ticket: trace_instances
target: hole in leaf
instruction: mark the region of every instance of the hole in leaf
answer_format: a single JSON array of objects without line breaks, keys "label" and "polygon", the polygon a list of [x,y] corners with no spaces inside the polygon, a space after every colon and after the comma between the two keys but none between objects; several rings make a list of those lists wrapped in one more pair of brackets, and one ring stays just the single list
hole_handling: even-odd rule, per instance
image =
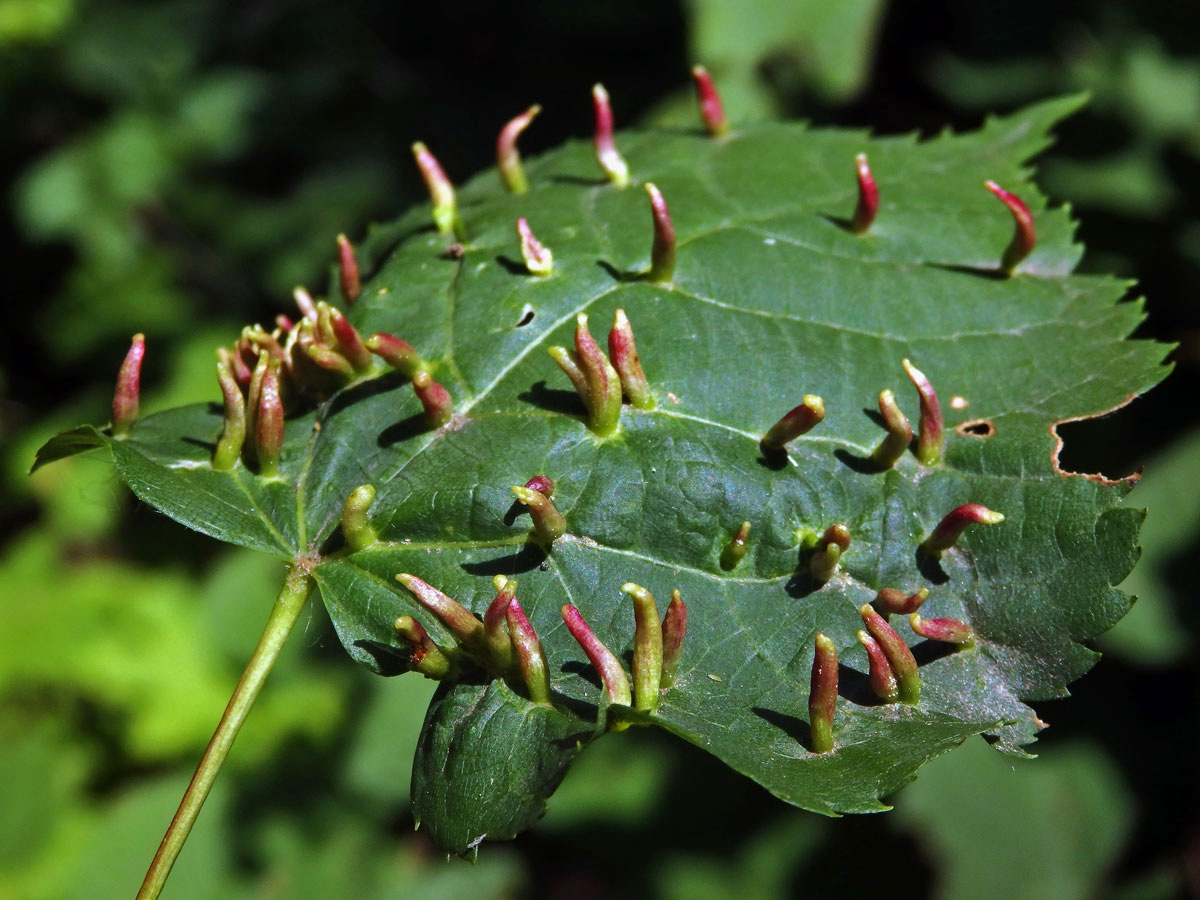
[{"label": "hole in leaf", "polygon": [[536,315],[535,311],[530,304],[526,304],[523,309],[520,317],[516,323],[516,328],[524,327],[533,322]]},{"label": "hole in leaf", "polygon": [[957,433],[963,436],[969,436],[984,439],[989,438],[996,433],[996,428],[990,420],[984,419],[976,419],[961,423],[956,428]]},{"label": "hole in leaf", "polygon": [[1115,409],[1092,416],[1060,420],[1051,426],[1051,434],[1056,438],[1056,447],[1052,454],[1052,463],[1057,474],[1067,476],[1076,475],[1098,483],[1113,485],[1127,480],[1136,481],[1141,470],[1124,476],[1112,475],[1107,473],[1129,472],[1134,463],[1129,459],[1119,437],[1120,427],[1113,418],[1104,418]]}]

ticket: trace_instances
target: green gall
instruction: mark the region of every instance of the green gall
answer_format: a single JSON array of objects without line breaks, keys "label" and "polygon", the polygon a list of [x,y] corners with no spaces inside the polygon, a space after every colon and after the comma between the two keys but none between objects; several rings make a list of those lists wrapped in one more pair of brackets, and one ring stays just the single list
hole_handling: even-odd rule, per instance
[{"label": "green gall", "polygon": [[488,658],[487,645],[483,623],[460,603],[417,577],[407,573],[399,573],[394,578],[413,595],[416,600],[438,618],[472,656],[479,660]]},{"label": "green gall", "polygon": [[922,549],[933,556],[939,555],[944,551],[954,546],[968,526],[975,524],[993,525],[1004,521],[1004,515],[977,503],[966,503],[947,513],[921,545]]},{"label": "green gall", "polygon": [[259,475],[265,478],[278,478],[284,435],[284,413],[281,393],[279,361],[271,360],[264,350],[263,357],[268,361],[260,382],[255,427],[255,448]]},{"label": "green gall", "polygon": [[367,515],[368,511],[376,496],[376,488],[370,484],[363,484],[354,489],[347,498],[343,507],[341,529],[348,546],[354,551],[360,551],[378,542],[378,534],[370,523]]},{"label": "green gall", "polygon": [[412,380],[413,389],[422,405],[426,420],[430,427],[438,428],[447,424],[451,419],[453,412],[452,401],[448,392],[442,385],[435,381],[427,370],[420,370],[413,375]]},{"label": "green gall", "polygon": [[596,159],[607,178],[617,187],[626,187],[629,183],[629,174],[627,164],[615,145],[614,139],[613,116],[609,96],[603,85],[596,83],[592,90],[595,127],[593,143]]},{"label": "green gall", "polygon": [[617,308],[614,317],[614,323],[609,333],[608,340],[609,355],[613,368],[617,373],[624,394],[636,409],[651,409],[656,404],[641,365],[631,325],[623,309]]},{"label": "green gall", "polygon": [[838,656],[836,647],[831,639],[819,631],[813,640],[815,644],[808,701],[811,749],[816,753],[827,753],[834,749],[833,728],[838,686]]},{"label": "green gall", "polygon": [[952,618],[937,618],[925,619],[916,613],[912,613],[909,618],[910,626],[916,634],[926,639],[955,644],[966,645],[972,644],[974,640],[974,632],[970,625],[960,620]]},{"label": "green gall", "polygon": [[996,182],[989,180],[984,184],[1009,210],[1014,220],[1014,234],[1003,254],[999,270],[1010,277],[1017,267],[1033,250],[1036,244],[1036,233],[1032,214],[1027,205],[1017,196],[999,186]]},{"label": "green gall", "polygon": [[663,659],[663,637],[661,623],[654,597],[648,590],[634,583],[628,583],[622,586],[622,591],[630,595],[633,602],[635,625],[635,636],[633,660],[633,682],[634,708],[641,711],[652,713],[658,709],[662,681]]},{"label": "green gall", "polygon": [[703,65],[694,65],[691,71],[695,87],[697,101],[702,121],[709,134],[714,137],[724,136],[729,130],[722,104],[711,75]]},{"label": "green gall", "polygon": [[931,466],[941,461],[945,439],[943,418],[937,394],[928,378],[907,359],[903,359],[902,364],[918,392],[920,400],[920,417],[918,441],[916,455],[922,465]]},{"label": "green gall", "polygon": [[731,571],[743,560],[747,552],[747,544],[751,526],[750,521],[743,521],[739,528],[722,551],[720,558],[720,567],[726,571]]},{"label": "green gall", "polygon": [[651,265],[645,277],[652,282],[668,282],[673,278],[676,262],[676,234],[665,199],[657,187],[652,183],[646,183],[645,188],[649,198],[652,215],[653,237],[651,252]]},{"label": "green gall", "polygon": [[411,146],[414,158],[431,198],[433,222],[441,234],[455,236],[460,241],[465,240],[465,230],[458,211],[456,196],[453,185],[437,159],[422,142],[416,142]]},{"label": "green gall", "polygon": [[786,444],[809,431],[823,420],[826,412],[823,400],[818,396],[812,394],[803,396],[801,404],[791,409],[766,432],[761,440],[761,446],[765,451],[777,453],[783,450]]},{"label": "green gall", "polygon": [[525,217],[519,217],[517,221],[517,232],[520,243],[522,256],[527,270],[531,275],[540,276],[549,275],[553,269],[553,256],[550,250],[540,243],[533,233]]},{"label": "green gall", "polygon": [[540,491],[521,486],[513,486],[512,489],[519,502],[528,507],[534,526],[534,532],[539,542],[548,547],[565,534],[567,529],[567,522],[548,496]]},{"label": "green gall", "polygon": [[858,235],[865,234],[870,228],[876,216],[879,204],[878,189],[873,175],[869,166],[866,154],[860,153],[855,156],[855,168],[858,191],[858,200],[851,224],[851,231]]},{"label": "green gall", "polygon": [[891,390],[884,390],[879,394],[878,403],[880,414],[887,430],[887,434],[871,455],[871,461],[880,469],[890,469],[906,452],[911,442],[913,433],[911,425],[900,409]]},{"label": "green gall", "polygon": [[875,695],[885,702],[895,702],[899,696],[899,686],[894,672],[878,641],[864,630],[859,630],[856,635],[868,655],[868,682]]},{"label": "green gall", "polygon": [[113,437],[124,438],[128,436],[139,415],[141,369],[145,351],[145,335],[140,333],[133,336],[130,347],[120,367],[114,394],[111,423]]},{"label": "green gall", "polygon": [[217,350],[218,360],[216,371],[223,402],[222,432],[215,449],[212,463],[214,470],[229,471],[233,469],[242,452],[246,437],[246,407],[245,398],[236,377],[232,354],[225,347]]},{"label": "green gall", "polygon": [[445,680],[453,678],[456,674],[456,668],[451,658],[434,643],[420,623],[410,616],[401,616],[394,621],[394,628],[398,637],[406,643],[408,647],[410,668],[433,680]]},{"label": "green gall", "polygon": [[661,680],[661,688],[666,689],[674,684],[682,655],[682,650],[687,631],[688,614],[686,605],[678,588],[671,591],[671,598],[661,624],[663,650]]},{"label": "green gall", "polygon": [[[568,630],[582,648],[601,679],[609,705],[631,706],[632,696],[629,680],[619,660],[596,636],[576,607],[567,603],[561,610],[564,622]],[[620,726],[612,730],[623,730]]]},{"label": "green gall", "polygon": [[877,641],[895,676],[898,688],[898,700],[908,704],[917,704],[920,696],[920,679],[917,663],[909,647],[870,604],[863,604],[859,610],[868,633]]},{"label": "green gall", "polygon": [[519,669],[531,701],[535,703],[548,703],[550,698],[550,686],[547,662],[544,651],[535,631],[517,599],[513,597],[506,608],[506,619]]},{"label": "green gall", "polygon": [[339,285],[343,299],[348,304],[353,304],[361,292],[361,285],[359,268],[354,248],[347,236],[343,234],[338,234],[336,239],[338,248],[339,270]]},{"label": "green gall", "polygon": [[535,104],[522,113],[510,120],[501,130],[497,139],[497,164],[501,179],[506,189],[513,194],[525,193],[528,189],[528,182],[522,166],[517,144],[518,137],[541,111],[541,106]]}]

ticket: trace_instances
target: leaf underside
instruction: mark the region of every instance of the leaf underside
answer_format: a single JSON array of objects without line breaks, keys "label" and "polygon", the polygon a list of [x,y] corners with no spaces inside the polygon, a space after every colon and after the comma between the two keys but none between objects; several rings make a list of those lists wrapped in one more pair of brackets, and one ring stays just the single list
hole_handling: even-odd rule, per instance
[{"label": "leaf underside", "polygon": [[[649,267],[650,217],[641,188],[618,189],[598,179],[590,145],[578,141],[526,163],[532,190],[512,197],[486,172],[458,192],[469,241],[454,259],[422,208],[371,232],[359,253],[377,263],[349,317],[362,333],[391,332],[414,344],[455,400],[453,423],[431,432],[407,380],[391,372],[364,379],[288,423],[280,481],[264,481],[242,466],[223,474],[208,465],[222,423],[219,406],[178,408],[142,419],[126,441],[79,428],[46,445],[39,463],[107,442],[121,474],[140,498],[199,532],[289,559],[320,556],[314,574],[341,640],[353,658],[384,674],[404,668],[393,619],[412,614],[444,648],[454,642],[393,578],[409,571],[481,613],[493,596],[492,575],[511,575],[549,658],[554,708],[530,705],[521,684],[472,680],[442,687],[427,720],[414,771],[414,814],[444,849],[467,853],[485,835],[508,838],[536,820],[573,756],[597,734],[598,679],[559,618],[563,603],[577,605],[602,640],[629,664],[634,618],[620,585],[637,581],[663,600],[677,587],[689,605],[689,629],[677,682],[652,720],[705,749],[790,803],[827,814],[874,811],[926,761],[980,731],[1014,753],[1042,726],[1024,701],[1061,697],[1097,656],[1079,643],[1111,627],[1131,602],[1114,588],[1134,564],[1141,513],[1119,505],[1129,485],[1057,472],[1054,422],[1110,411],[1163,378],[1163,346],[1126,339],[1143,317],[1120,280],[1070,274],[1080,255],[1067,209],[1047,209],[1023,164],[1048,143],[1047,129],[1080,102],[1066,98],[987,122],[979,132],[922,141],[780,123],[747,127],[720,141],[690,133],[625,133],[618,140],[636,183],[654,181],[668,200],[680,243],[674,281],[657,285],[634,276]],[[623,408],[618,436],[600,441],[584,425],[582,406],[545,348],[570,344],[577,314],[586,311],[599,338],[619,307],[628,313],[657,403],[652,411]],[[883,586],[911,590],[931,588],[921,614],[965,619],[978,636],[969,650],[923,641],[895,619],[922,664],[919,705],[879,704],[867,688],[857,608]],[[918,402],[899,362],[907,356],[931,378],[941,397],[949,431],[944,463],[923,468],[910,453],[884,474],[863,464],[884,433],[873,410],[879,390],[891,388],[915,426]],[[833,754],[808,752],[807,697],[815,631],[834,639],[842,665]],[[570,531],[546,555],[528,541],[530,521],[509,490],[538,473],[551,476]],[[1039,245],[1011,279],[995,275],[1013,221],[981,183],[990,178],[1021,195],[1035,212]],[[784,466],[763,460],[757,438],[805,393],[824,397],[827,419],[791,445]],[[936,565],[918,558],[917,546],[946,511],[972,501],[1005,513],[1002,525],[973,527]],[[853,533],[838,575],[822,586],[808,581],[797,532],[841,522]],[[346,495],[365,482],[378,488],[370,516],[381,543],[350,553],[337,530]],[[852,158],[867,151],[882,200],[876,224],[861,238],[845,228],[856,199]],[[555,257],[551,276],[525,274],[513,224],[522,214]],[[732,572],[720,569],[719,553],[743,519],[753,523],[748,555]],[[989,438],[953,425],[990,422]]]}]

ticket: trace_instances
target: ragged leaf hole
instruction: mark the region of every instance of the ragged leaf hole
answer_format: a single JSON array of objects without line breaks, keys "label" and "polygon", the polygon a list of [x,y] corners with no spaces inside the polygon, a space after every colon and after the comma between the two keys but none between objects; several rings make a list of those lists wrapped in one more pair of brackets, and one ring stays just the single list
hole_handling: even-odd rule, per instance
[{"label": "ragged leaf hole", "polygon": [[1060,475],[1082,477],[1093,482],[1112,486],[1123,482],[1136,483],[1142,473],[1140,469],[1122,477],[1108,477],[1103,471],[1128,470],[1129,461],[1120,458],[1114,450],[1118,443],[1111,439],[1114,423],[1106,418],[1133,401],[1138,394],[1131,394],[1112,408],[1089,415],[1061,419],[1050,425],[1050,432],[1056,442],[1050,458],[1055,472]]},{"label": "ragged leaf hole", "polygon": [[974,419],[962,423],[957,426],[956,430],[959,435],[973,437],[981,439],[989,438],[996,433],[996,429],[994,425],[990,420],[984,419]]}]

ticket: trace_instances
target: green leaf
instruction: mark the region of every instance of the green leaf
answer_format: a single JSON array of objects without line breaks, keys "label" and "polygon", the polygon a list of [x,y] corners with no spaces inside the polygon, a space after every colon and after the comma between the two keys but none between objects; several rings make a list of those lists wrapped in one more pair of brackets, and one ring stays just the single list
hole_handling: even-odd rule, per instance
[{"label": "green leaf", "polygon": [[[81,900],[96,896],[125,896],[136,891],[144,874],[145,859],[155,848],[155,831],[176,805],[187,776],[182,772],[140,784],[105,806],[102,822],[93,821],[83,835],[72,835],[70,855],[65,854],[56,861],[71,876],[58,895],[66,900]],[[174,894],[182,900],[212,900],[229,897],[239,900],[250,895],[229,871],[227,830],[223,824],[232,814],[227,811],[228,798],[216,791],[207,815],[193,830],[187,853],[180,859],[172,886]]]},{"label": "green leaf", "polygon": [[[208,739],[266,614],[261,606],[247,601],[278,582],[278,563],[257,555],[228,553],[215,567],[212,582],[198,586],[185,572],[156,570],[106,559],[81,559],[75,544],[66,550],[43,532],[15,541],[0,559],[0,582],[6,586],[0,604],[5,627],[0,634],[0,683],[36,691],[45,703],[50,698],[76,698],[99,711],[111,736],[120,737],[129,759],[145,764],[200,752]],[[241,766],[268,757],[286,742],[304,738],[321,741],[339,722],[343,707],[339,678],[299,665],[303,647],[299,642],[285,649],[279,666],[293,672],[263,698],[243,733],[247,740],[235,760]],[[47,654],[46,647],[70,648],[59,654]]]},{"label": "green leaf", "polygon": [[1140,534],[1142,545],[1141,562],[1120,587],[1137,599],[1132,612],[1101,640],[1101,648],[1144,665],[1167,665],[1183,660],[1190,647],[1189,634],[1179,623],[1190,607],[1190,592],[1179,583],[1180,573],[1190,571],[1193,552],[1200,528],[1200,487],[1193,476],[1200,466],[1200,432],[1192,431],[1178,439],[1149,463],[1130,500],[1147,508],[1147,521]]},{"label": "green leaf", "polygon": [[380,819],[392,815],[396,803],[407,804],[412,758],[416,748],[421,721],[434,693],[434,683],[420,678],[398,680],[371,679],[374,685],[361,713],[354,721],[353,734],[341,764],[340,780],[353,796],[356,810],[378,811]]},{"label": "green leaf", "polygon": [[[630,741],[594,742],[572,764],[572,774],[554,794],[554,814],[538,827],[567,837],[572,833],[586,835],[598,828],[617,830],[630,834],[653,820],[659,807],[664,803],[673,768],[674,759],[665,746],[649,736],[635,744]],[[641,737],[630,732],[629,738]]]},{"label": "green leaf", "polygon": [[868,75],[877,30],[886,6],[881,0],[854,0],[838,3],[826,3],[821,0],[756,0],[735,4],[714,0],[692,0],[692,46],[695,57],[723,75],[727,72],[736,80],[747,77],[773,57],[783,57],[797,67],[805,80],[828,100],[847,99],[862,88]]},{"label": "green leaf", "polygon": [[0,46],[53,41],[71,21],[75,12],[75,0],[6,0],[0,7]]},{"label": "green leaf", "polygon": [[94,449],[108,445],[109,438],[92,425],[81,425],[55,435],[38,450],[30,472],[35,472],[44,465]]},{"label": "green leaf", "polygon": [[[1041,725],[1028,701],[1060,697],[1097,659],[1081,642],[1109,628],[1130,605],[1115,587],[1134,564],[1141,513],[1119,505],[1129,486],[1058,471],[1055,423],[1114,409],[1164,376],[1163,346],[1126,339],[1143,317],[1119,280],[1070,274],[1081,255],[1066,209],[1047,209],[1024,164],[1048,143],[1047,130],[1082,101],[1065,97],[986,124],[979,132],[920,141],[785,124],[749,126],[720,141],[685,132],[618,135],[635,181],[657,183],[671,208],[679,243],[674,281],[657,285],[636,276],[650,266],[650,218],[644,193],[601,182],[588,144],[578,141],[526,163],[532,191],[508,196],[489,172],[459,190],[468,239],[458,259],[421,208],[372,232],[359,250],[370,279],[349,317],[363,333],[391,332],[414,344],[453,397],[455,420],[430,431],[410,385],[396,373],[368,374],[318,406],[289,416],[279,479],[265,481],[243,466],[217,473],[207,462],[222,424],[218,407],[190,406],[147,417],[112,448],[118,470],[139,497],[193,529],[311,567],[341,642],[355,659],[384,674],[403,670],[407,656],[392,627],[397,615],[415,615],[436,643],[455,655],[454,637],[393,579],[409,571],[481,614],[493,597],[492,575],[512,575],[548,659],[554,707],[528,703],[520,678],[492,679],[467,666],[464,681],[440,689],[422,733],[412,789],[418,816],[445,850],[468,853],[482,836],[508,837],[537,819],[572,756],[602,728],[601,691],[585,657],[561,623],[560,607],[572,602],[626,664],[632,648],[634,618],[620,586],[632,580],[665,599],[677,587],[691,609],[679,676],[649,720],[704,748],[790,803],[826,813],[875,811],[926,762],[975,733],[991,733],[1000,749],[1019,754]],[[618,307],[629,313],[657,406],[623,410],[617,436],[598,440],[546,347],[570,344],[577,314],[585,311],[600,338]],[[964,619],[975,629],[975,645],[960,649],[919,640],[901,619],[894,624],[921,659],[919,705],[879,704],[867,688],[858,608],[884,586],[910,590],[932,589],[923,614]],[[914,422],[918,403],[900,365],[910,357],[940,390],[948,428],[944,463],[923,467],[908,453],[885,473],[864,464],[884,433],[872,416],[879,391],[890,387]],[[809,752],[807,698],[815,632],[832,638],[843,663],[832,754]],[[1013,221],[982,185],[989,177],[1019,194],[1034,210],[1039,245],[1010,279],[996,273]],[[547,553],[529,541],[529,521],[509,487],[546,473],[569,530]],[[782,467],[762,458],[758,438],[807,392],[824,397],[826,420],[792,444]],[[917,549],[945,512],[971,501],[1005,513],[1003,524],[974,527],[936,562]],[[845,523],[853,538],[836,576],[822,586],[810,581],[802,534]],[[880,186],[881,213],[865,237],[844,227],[856,201],[852,157],[866,150]],[[346,496],[366,482],[377,489],[368,517],[381,540],[352,553],[337,530]],[[525,275],[513,224],[521,215],[555,256],[553,274]],[[720,551],[743,519],[753,523],[748,555],[732,572],[719,567]]]},{"label": "green leaf", "polygon": [[[793,883],[795,869],[804,861],[811,859],[820,849],[823,832],[821,821],[797,815],[772,822],[750,834],[732,862],[709,854],[672,855],[665,860],[658,874],[659,894],[665,900],[721,900],[733,896],[750,900],[776,900],[795,895]],[[743,836],[739,833],[734,833],[735,840]]]},{"label": "green leaf", "polygon": [[982,741],[972,740],[961,751],[931,765],[898,805],[899,815],[912,824],[914,836],[925,846],[942,882],[936,896],[942,900],[1022,897],[1031,900],[1066,900],[1099,896],[1107,883],[1104,870],[1114,864],[1129,833],[1134,811],[1133,799],[1115,767],[1098,749],[1084,745],[1059,746],[1037,761],[1005,761],[988,752]]},{"label": "green leaf", "polygon": [[13,714],[15,705],[9,696],[5,717],[0,723],[0,830],[0,885],[4,885],[9,874],[48,844],[58,823],[70,815],[72,795],[82,790],[92,761],[86,747],[62,723],[32,715]]},{"label": "green leaf", "polygon": [[501,680],[482,684],[457,683],[442,687],[432,702],[414,760],[413,783],[413,814],[418,826],[425,823],[436,845],[460,853],[476,851],[482,839],[509,839],[541,818],[545,811],[545,799],[556,789],[573,757],[593,733],[576,718],[546,705],[532,705]]}]

